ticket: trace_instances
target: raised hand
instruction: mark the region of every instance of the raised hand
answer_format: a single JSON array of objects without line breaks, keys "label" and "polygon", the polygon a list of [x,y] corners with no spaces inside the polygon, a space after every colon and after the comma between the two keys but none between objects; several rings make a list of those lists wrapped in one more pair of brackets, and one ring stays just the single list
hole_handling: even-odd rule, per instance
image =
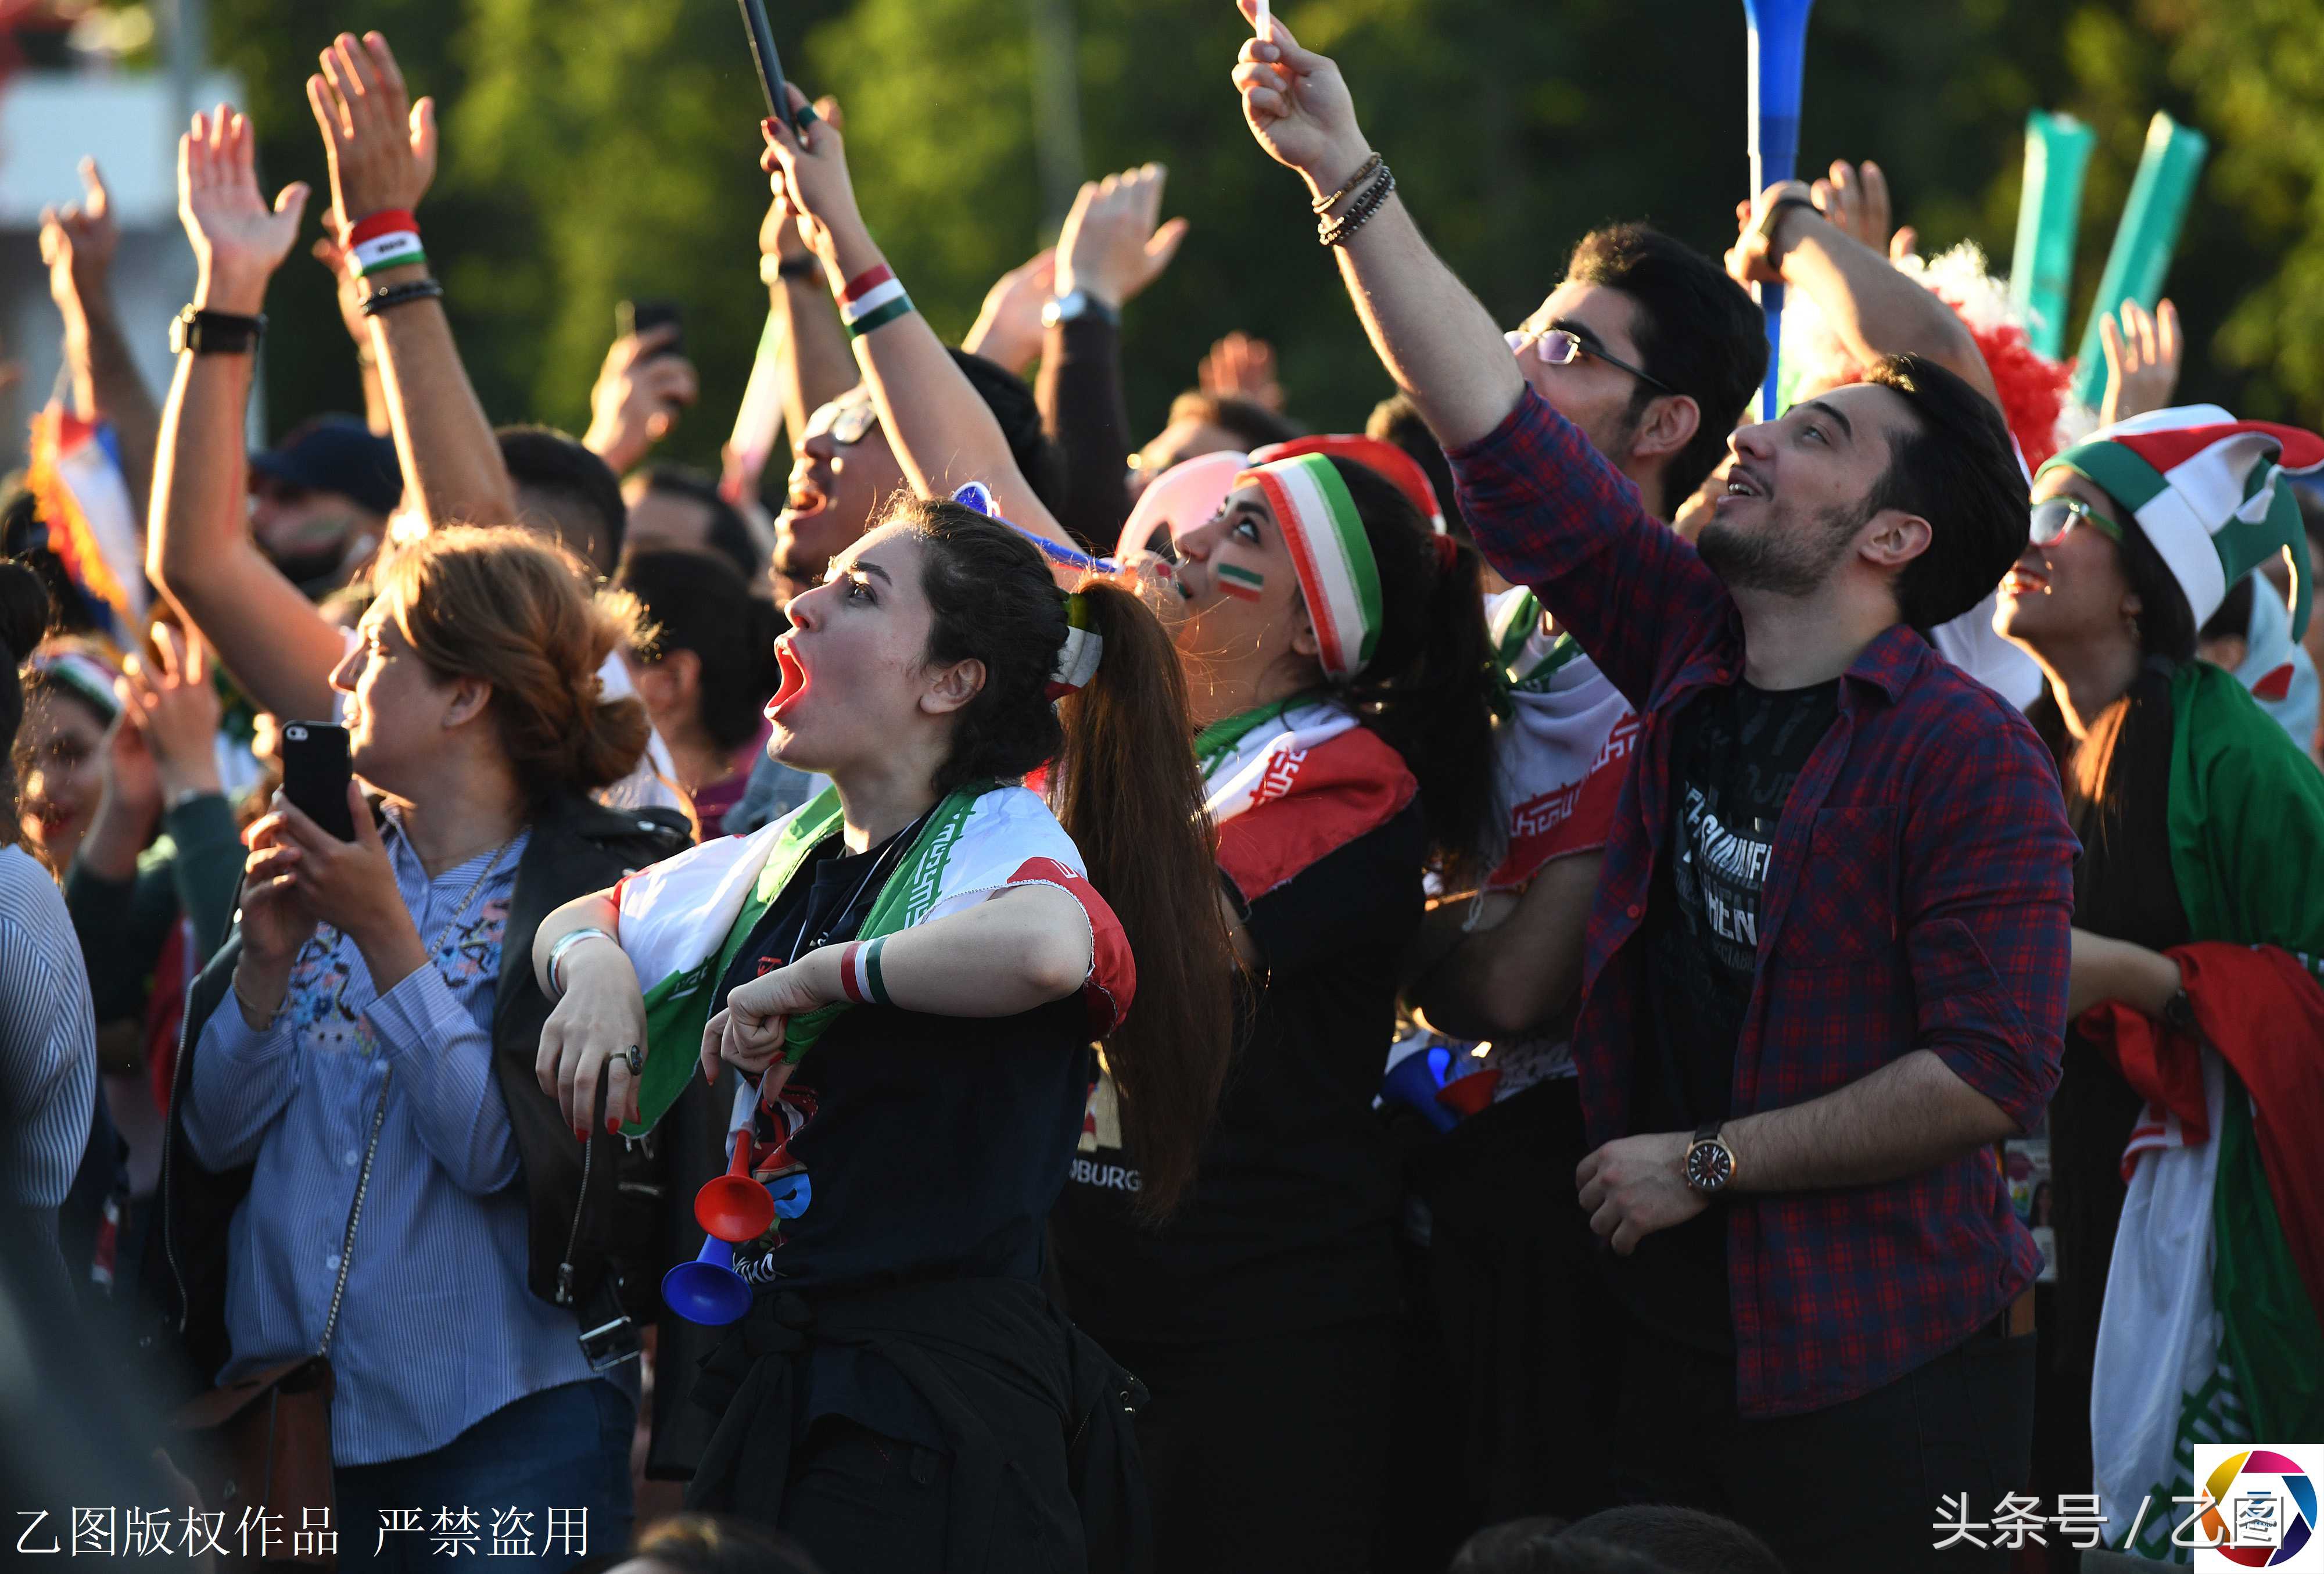
[{"label": "raised hand", "polygon": [[310,245],[309,253],[333,274],[336,298],[343,326],[359,352],[369,353],[371,343],[367,323],[360,307],[366,290],[338,236],[346,226],[334,207],[323,215],[324,233]]},{"label": "raised hand", "polygon": [[103,177],[93,159],[83,158],[78,168],[86,192],[83,203],[43,209],[40,235],[42,260],[49,269],[51,297],[69,321],[78,314],[85,318],[92,308],[103,310],[107,299],[107,280],[121,233]]},{"label": "raised hand", "polygon": [[961,346],[1020,375],[1041,354],[1043,306],[1057,291],[1057,251],[1049,247],[1004,274],[989,289],[977,318]]},{"label": "raised hand", "polygon": [[2108,375],[2098,417],[2102,426],[2168,407],[2174,394],[2184,351],[2176,307],[2166,298],[2151,315],[2133,299],[2123,301],[2118,317],[2111,313],[2101,318],[2101,340]]},{"label": "raised hand", "polygon": [[1169,265],[1188,229],[1183,216],[1156,226],[1167,172],[1162,165],[1151,163],[1083,185],[1061,231],[1057,245],[1056,291],[1060,297],[1082,290],[1118,308],[1139,293]]},{"label": "raised hand", "polygon": [[385,39],[374,31],[359,39],[343,32],[318,56],[321,70],[307,79],[308,97],[327,146],[335,211],[349,226],[386,209],[414,210],[432,181],[438,154],[434,101],[429,97],[410,104],[406,85]]},{"label": "raised hand", "polygon": [[682,355],[655,354],[678,337],[680,328],[669,323],[644,333],[622,336],[610,346],[592,391],[592,420],[583,445],[600,456],[618,475],[635,466],[676,426],[682,410],[695,402],[699,391],[696,368]]},{"label": "raised hand", "polygon": [[[773,255],[787,262],[810,256],[801,237],[798,211],[790,205],[779,182],[776,182],[772,198],[761,227],[760,245],[762,255]],[[826,95],[814,101],[815,112],[835,131],[844,132],[844,114],[835,97]]]},{"label": "raised hand", "polygon": [[842,239],[861,236],[863,232],[839,130],[819,115],[810,115],[803,131],[791,123],[808,100],[795,84],[788,84],[793,116],[780,119],[770,117],[761,123],[766,146],[761,161],[775,194],[788,203],[802,243],[832,272]]},{"label": "raised hand", "polygon": [[180,213],[198,263],[198,306],[248,315],[256,313],[263,303],[267,281],[282,262],[295,238],[309,190],[303,181],[284,188],[271,206],[261,197],[254,172],[254,133],[246,116],[221,104],[210,114],[197,113],[179,149]]},{"label": "raised hand", "polygon": [[[1300,47],[1278,14],[1272,18],[1272,42],[1252,38],[1243,43],[1231,78],[1240,96],[1246,121],[1257,141],[1272,158],[1302,174],[1317,194],[1333,190],[1357,172],[1371,152],[1356,123],[1351,97],[1334,61]],[[1256,0],[1236,0],[1242,15],[1256,23]]]},{"label": "raised hand", "polygon": [[1285,409],[1285,396],[1277,377],[1275,353],[1269,342],[1236,331],[1215,342],[1198,364],[1198,388],[1213,398],[1231,398],[1246,400],[1279,414]]},{"label": "raised hand", "polygon": [[125,676],[116,686],[123,702],[123,718],[134,724],[152,759],[165,803],[189,792],[220,791],[215,741],[222,716],[222,704],[210,678],[207,649],[198,640],[189,641],[175,629],[163,624],[153,631],[159,664],[150,666],[134,652],[125,658]]},{"label": "raised hand", "polygon": [[1810,189],[1815,205],[1833,226],[1878,253],[1894,258],[1898,254],[1894,244],[1899,232],[1892,232],[1892,202],[1884,171],[1870,160],[1853,167],[1845,161],[1834,161],[1825,178],[1815,180]]}]

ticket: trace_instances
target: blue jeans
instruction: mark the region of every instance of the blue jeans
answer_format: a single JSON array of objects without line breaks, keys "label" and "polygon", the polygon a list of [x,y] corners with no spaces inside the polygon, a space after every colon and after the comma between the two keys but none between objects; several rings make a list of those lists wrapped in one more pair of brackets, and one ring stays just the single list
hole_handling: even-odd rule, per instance
[{"label": "blue jeans", "polygon": [[608,1382],[587,1379],[534,1393],[488,1415],[440,1449],[412,1458],[335,1470],[340,1569],[435,1570],[444,1556],[504,1556],[508,1561],[484,1566],[558,1571],[594,1554],[625,1552],[632,1526],[630,1449],[636,1412],[631,1400]]}]

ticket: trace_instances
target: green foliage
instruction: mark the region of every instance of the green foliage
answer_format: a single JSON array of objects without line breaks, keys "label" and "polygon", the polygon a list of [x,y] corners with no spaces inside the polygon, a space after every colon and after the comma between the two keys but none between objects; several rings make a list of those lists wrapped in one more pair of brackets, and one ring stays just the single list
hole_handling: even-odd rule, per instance
[{"label": "green foliage", "polygon": [[[589,385],[623,295],[680,301],[705,400],[670,444],[678,457],[709,462],[740,392],[764,310],[752,241],[767,194],[755,163],[760,99],[733,0],[214,0],[219,53],[250,84],[272,180],[325,179],[302,81],[335,27],[381,27],[395,43],[415,88],[438,97],[447,152],[424,216],[473,374],[493,418],[584,425]],[[2006,263],[2014,224],[2025,110],[2068,109],[2098,128],[2078,279],[2092,290],[2153,110],[2164,106],[2210,133],[2216,148],[2172,282],[2195,346],[2183,394],[2313,419],[2324,389],[2324,39],[2309,0],[1820,0],[1810,37],[1803,160],[1877,157],[1927,248],[1971,237]],[[1556,281],[1573,240],[1600,221],[1646,216],[1708,252],[1726,245],[1745,186],[1742,7],[1727,0],[1293,0],[1278,14],[1346,68],[1370,134],[1430,235],[1498,316],[1514,322]],[[1226,78],[1245,30],[1227,0],[1073,0],[1089,173],[1158,158],[1172,168],[1167,209],[1194,223],[1176,265],[1129,313],[1132,416],[1150,429],[1213,337],[1241,327],[1275,340],[1296,413],[1314,426],[1351,426],[1387,389],[1314,235],[1299,183],[1252,146]],[[1027,0],[808,0],[773,7],[787,64],[804,87],[840,97],[862,207],[924,311],[948,336],[964,330],[991,280],[1042,244]],[[354,373],[321,269],[297,258],[278,287],[268,365],[277,426],[318,407],[355,408]]]}]

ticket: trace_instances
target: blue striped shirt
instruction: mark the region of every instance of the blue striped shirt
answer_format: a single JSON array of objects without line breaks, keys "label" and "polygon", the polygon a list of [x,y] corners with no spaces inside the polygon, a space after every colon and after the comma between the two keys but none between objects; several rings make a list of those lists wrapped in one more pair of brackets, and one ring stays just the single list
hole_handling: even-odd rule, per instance
[{"label": "blue striped shirt", "polygon": [[19,846],[0,847],[0,1087],[6,1091],[6,1141],[0,1147],[0,1202],[26,1213],[41,1234],[53,1242],[56,1211],[67,1195],[89,1139],[97,1083],[93,1011],[87,971],[61,894],[48,872]]},{"label": "blue striped shirt", "polygon": [[265,1033],[252,1032],[232,999],[213,1013],[198,1041],[187,1095],[186,1132],[202,1163],[214,1170],[255,1161],[252,1191],[231,1221],[226,1313],[233,1352],[222,1381],[316,1350],[322,1335],[363,1155],[388,1067],[394,1071],[334,1342],[333,1457],[341,1467],[408,1458],[442,1447],[496,1409],[541,1389],[591,1377],[573,1312],[539,1300],[527,1290],[527,1209],[509,1117],[493,1072],[490,1027],[515,871],[528,836],[520,834],[479,888],[490,851],[431,879],[392,820],[382,829],[399,888],[430,962],[378,996],[355,943],[326,925],[300,951],[282,1008]]}]

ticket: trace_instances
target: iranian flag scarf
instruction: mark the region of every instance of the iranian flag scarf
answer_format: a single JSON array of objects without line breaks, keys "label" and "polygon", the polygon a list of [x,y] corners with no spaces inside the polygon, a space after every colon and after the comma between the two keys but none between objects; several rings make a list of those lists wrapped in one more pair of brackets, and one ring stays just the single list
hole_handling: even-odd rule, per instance
[{"label": "iranian flag scarf", "polygon": [[1219,862],[1247,904],[1278,888],[1323,857],[1385,824],[1411,802],[1418,787],[1397,750],[1360,723],[1346,707],[1324,696],[1309,694],[1259,707],[1211,724],[1196,738],[1195,751],[1205,782],[1206,810],[1219,832]]},{"label": "iranian flag scarf", "polygon": [[[842,808],[835,787],[752,834],[712,842],[628,877],[616,888],[620,941],[643,984],[649,1040],[639,1094],[641,1121],[630,1134],[650,1128],[673,1102],[696,1068],[704,1027],[719,1006],[719,987],[766,911],[780,897],[813,850],[843,828]],[[983,784],[957,790],[935,806],[883,883],[854,939],[880,938],[958,912],[1013,886],[1045,885],[1065,890],[1082,905],[1094,938],[1092,971],[1083,989],[1095,1036],[1110,1034],[1126,1014],[1135,990],[1135,967],[1118,918],[1087,882],[1080,852],[1041,798],[1022,787]],[[850,1006],[840,1001],[793,1019],[788,1024],[784,1058],[795,1063]]]},{"label": "iranian flag scarf", "polygon": [[[2114,1004],[2083,1019],[2086,1033],[2109,1017],[2123,1071],[2151,1100],[2123,1160],[2129,1192],[2116,1237],[2093,1375],[2092,1419],[2096,1485],[2108,1516],[2108,1542],[2118,1546],[2149,1496],[2154,1500],[2131,1551],[2167,1561],[2184,1552],[2169,1545],[2171,1496],[2190,1494],[2195,1442],[2305,1441],[2324,1420],[2324,1330],[2313,1221],[2324,1214],[2313,1135],[2324,1073],[2299,1022],[2324,1023],[2324,912],[2313,897],[2324,876],[2324,778],[2229,674],[2194,661],[2172,678],[2173,734],[2167,815],[2173,874],[2194,940],[2227,943],[2262,971],[2223,990],[2203,990],[2200,968],[2180,953],[2205,1044],[2197,1064],[2165,1068],[2118,1046],[2162,1036]],[[2259,1021],[2241,1034],[2220,1010],[2219,999],[2259,1009]]]},{"label": "iranian flag scarf", "polygon": [[1538,601],[1529,590],[1517,588],[1492,601],[1488,612],[1510,708],[1495,727],[1496,784],[1502,842],[1486,888],[1497,890],[1522,889],[1545,864],[1560,857],[1604,846],[1641,724],[1628,703],[1567,633],[1545,631]]}]

